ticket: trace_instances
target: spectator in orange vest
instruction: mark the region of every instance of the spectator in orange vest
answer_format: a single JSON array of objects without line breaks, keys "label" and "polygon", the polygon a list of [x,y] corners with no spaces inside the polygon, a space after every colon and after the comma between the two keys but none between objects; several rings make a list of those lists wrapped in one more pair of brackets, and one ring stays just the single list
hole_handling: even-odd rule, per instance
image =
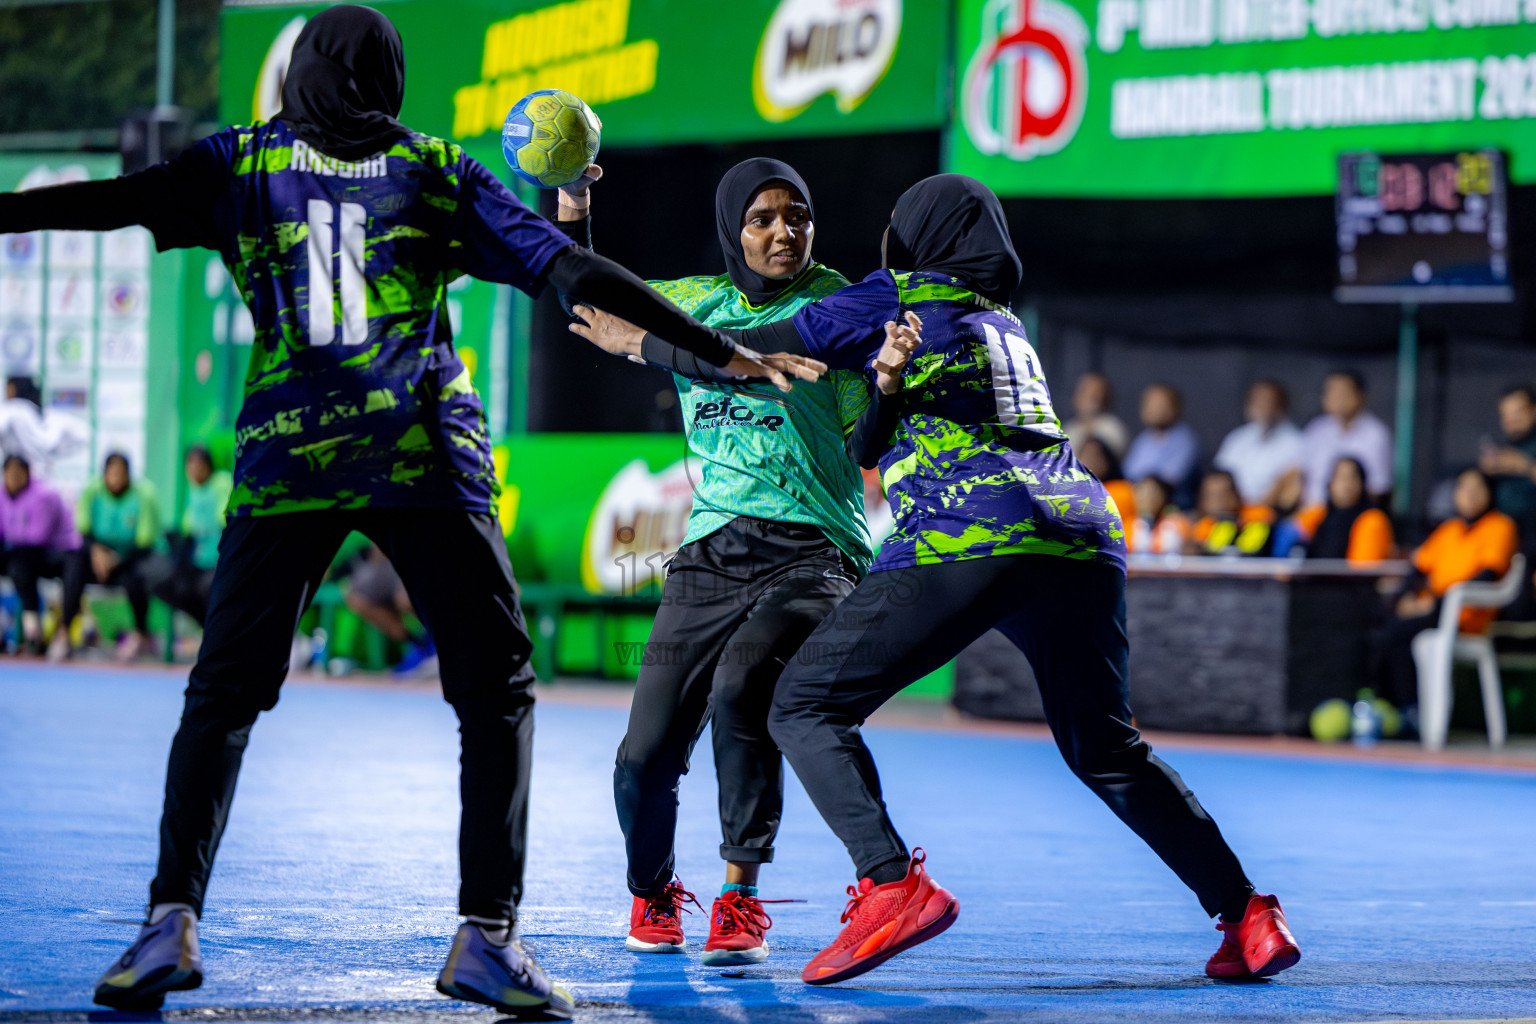
[{"label": "spectator in orange vest", "polygon": [[[1507,572],[1519,545],[1519,531],[1513,519],[1493,508],[1493,486],[1487,475],[1477,468],[1466,469],[1458,476],[1453,497],[1457,515],[1441,524],[1412,555],[1414,573],[1407,579],[1394,605],[1394,616],[1378,634],[1376,648],[1378,679],[1385,697],[1401,707],[1417,705],[1417,682],[1411,647],[1412,638],[1421,631],[1438,625],[1440,602],[1453,584],[1475,580],[1497,580]],[[1482,633],[1496,615],[1496,609],[1470,608],[1462,611],[1459,625],[1461,632]]]},{"label": "spectator in orange vest", "polygon": [[1201,483],[1197,512],[1198,516],[1186,545],[1189,554],[1257,556],[1268,554],[1273,514],[1269,508],[1262,506],[1244,507],[1233,474],[1225,470],[1215,470],[1206,474]]},{"label": "spectator in orange vest", "polygon": [[1390,557],[1395,544],[1391,520],[1372,500],[1366,489],[1366,474],[1363,465],[1353,457],[1342,457],[1335,463],[1328,486],[1328,502],[1304,509],[1294,518],[1308,558],[1346,559],[1352,562],[1380,561]]},{"label": "spectator in orange vest", "polygon": [[1154,475],[1145,477],[1134,485],[1134,498],[1137,514],[1129,523],[1126,531],[1129,551],[1136,554],[1180,554],[1190,533],[1188,518],[1171,502],[1172,488],[1168,482]]}]

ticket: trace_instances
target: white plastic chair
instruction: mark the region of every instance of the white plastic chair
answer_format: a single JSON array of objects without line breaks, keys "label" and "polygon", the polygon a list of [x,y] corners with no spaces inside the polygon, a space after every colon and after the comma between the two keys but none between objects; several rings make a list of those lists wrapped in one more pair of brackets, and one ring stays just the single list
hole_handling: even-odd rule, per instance
[{"label": "white plastic chair", "polygon": [[1458,626],[1463,608],[1502,608],[1516,600],[1526,569],[1526,557],[1516,553],[1505,576],[1497,582],[1465,582],[1451,586],[1444,597],[1438,626],[1419,633],[1411,643],[1417,671],[1421,741],[1425,750],[1442,750],[1446,744],[1452,701],[1452,668],[1456,659],[1477,663],[1490,747],[1501,749],[1507,736],[1500,671],[1491,636],[1461,634]]}]

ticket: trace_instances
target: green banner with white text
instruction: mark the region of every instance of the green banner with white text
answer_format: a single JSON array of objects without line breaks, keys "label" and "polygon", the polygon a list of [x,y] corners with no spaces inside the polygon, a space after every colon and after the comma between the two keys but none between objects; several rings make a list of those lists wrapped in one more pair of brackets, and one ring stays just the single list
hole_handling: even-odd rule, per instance
[{"label": "green banner with white text", "polygon": [[1413,152],[1495,147],[1508,152],[1512,182],[1536,183],[1536,0],[959,0],[955,114],[946,168],[980,178],[1002,195],[1137,197],[1267,196],[1333,193],[1340,151]]}]

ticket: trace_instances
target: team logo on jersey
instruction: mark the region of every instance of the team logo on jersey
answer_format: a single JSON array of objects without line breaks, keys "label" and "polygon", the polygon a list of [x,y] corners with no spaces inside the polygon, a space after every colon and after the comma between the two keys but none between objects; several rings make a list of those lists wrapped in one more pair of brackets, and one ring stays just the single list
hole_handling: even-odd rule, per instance
[{"label": "team logo on jersey", "polygon": [[291,50],[307,20],[302,15],[292,19],[278,32],[265,57],[258,75],[253,98],[252,121],[270,121],[282,108],[282,90],[291,60]]},{"label": "team logo on jersey", "polygon": [[963,80],[962,107],[965,128],[978,151],[1022,161],[1058,152],[1070,142],[1080,125],[1088,87],[1085,50],[1089,36],[1087,25],[1073,7],[1059,0],[990,0],[983,9],[983,38],[970,61]]},{"label": "team logo on jersey", "polygon": [[781,0],[767,25],[758,48],[753,77],[754,102],[761,117],[774,123],[789,120],[804,111],[818,96],[834,93],[838,111],[848,114],[862,103],[886,74],[895,53],[902,17],[902,0]]}]

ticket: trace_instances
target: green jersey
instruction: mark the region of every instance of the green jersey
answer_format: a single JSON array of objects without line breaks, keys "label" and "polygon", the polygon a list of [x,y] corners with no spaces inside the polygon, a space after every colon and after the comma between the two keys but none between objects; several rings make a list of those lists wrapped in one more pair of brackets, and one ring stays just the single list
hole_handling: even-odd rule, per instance
[{"label": "green jersey", "polygon": [[[870,400],[865,375],[853,369],[828,373],[815,383],[798,382],[787,395],[767,382],[721,382],[697,380],[673,374],[679,391],[688,445],[702,463],[684,544],[705,538],[739,516],[814,525],[864,572],[872,561],[872,542],[864,513],[862,476],[845,451],[845,438]],[[790,286],[764,306],[752,307],[726,275],[650,283],[665,296],[710,327],[744,329],[785,319],[804,306],[849,284],[841,275],[819,264],[811,264]]]}]

